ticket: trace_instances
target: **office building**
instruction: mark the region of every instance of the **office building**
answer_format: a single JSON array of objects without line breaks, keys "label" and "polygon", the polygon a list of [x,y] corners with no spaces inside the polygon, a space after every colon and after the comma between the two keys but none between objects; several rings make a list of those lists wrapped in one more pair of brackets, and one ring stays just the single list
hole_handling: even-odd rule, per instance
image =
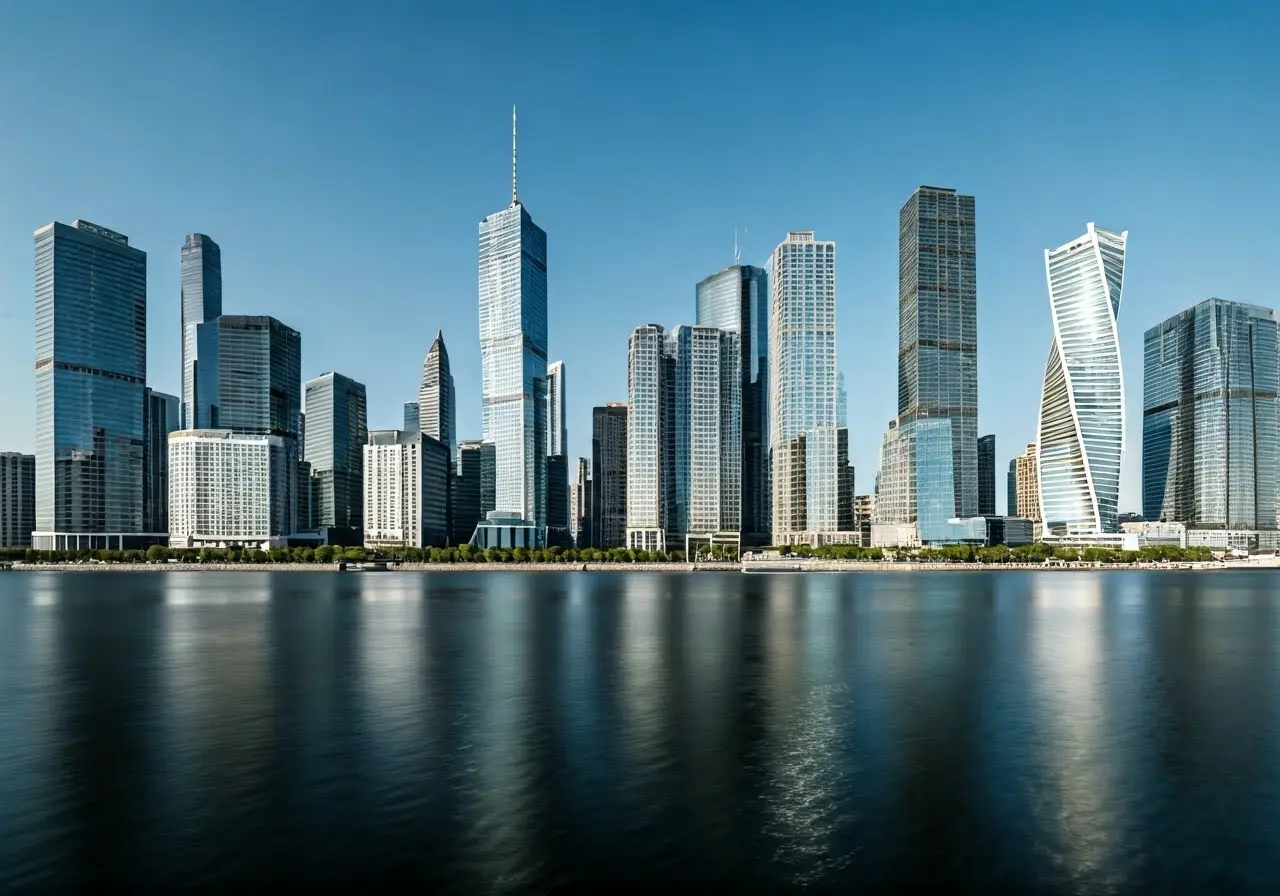
[{"label": "office building", "polygon": [[851,532],[855,530],[855,471],[849,457],[849,430],[844,427],[837,427],[837,470],[839,475],[837,504],[838,508],[838,518],[837,527],[840,532]]},{"label": "office building", "polygon": [[952,420],[955,516],[971,517],[978,513],[977,424],[977,313],[975,207],[974,196],[959,195],[955,189],[921,186],[910,197],[899,214],[899,337],[898,416],[905,424],[920,418],[945,417]]},{"label": "office building", "polygon": [[1176,315],[1145,332],[1142,462],[1143,474],[1143,515],[1146,520],[1183,523],[1195,529],[1276,530],[1277,478],[1280,473],[1280,342],[1275,310],[1212,298]]},{"label": "office building", "polygon": [[266,550],[287,545],[287,539],[296,529],[297,460],[292,439],[275,435],[234,433],[228,430],[179,430],[169,435],[169,546],[174,548],[233,547]]},{"label": "office building", "polygon": [[217,319],[222,313],[222,276],[220,246],[206,235],[193,233],[187,235],[181,250],[180,280],[181,284],[182,370],[182,389],[180,399],[181,429],[215,428],[220,423],[216,418],[216,394],[201,386],[201,363],[216,367],[217,357],[200,358],[197,326]]},{"label": "office building", "polygon": [[450,485],[451,512],[450,517],[451,543],[457,545],[468,543],[477,526],[494,508],[495,451],[493,445],[479,440],[464,440],[458,444],[455,474]]},{"label": "office building", "polygon": [[406,402],[403,406],[403,422],[402,431],[408,433],[416,432],[420,431],[420,406],[419,402]]},{"label": "office building", "polygon": [[578,458],[576,480],[570,485],[570,534],[575,548],[590,547],[591,491],[591,482],[589,462],[588,458]]},{"label": "office building", "polygon": [[217,396],[219,428],[250,435],[275,435],[292,440],[299,450],[302,433],[301,339],[299,332],[269,316],[223,315],[215,320],[197,325],[197,342],[201,347],[202,357],[208,357],[205,348],[216,351],[217,367],[202,368],[202,380]]},{"label": "office building", "polygon": [[442,443],[452,456],[455,444],[456,413],[454,380],[451,373],[448,355],[441,330],[439,331],[424,360],[418,401],[419,421],[416,428],[425,435]]},{"label": "office building", "polygon": [[955,518],[953,431],[953,419],[944,416],[912,420],[913,456],[912,468],[914,475],[916,503],[915,514],[921,543],[944,543],[951,540],[952,531],[948,523]]},{"label": "office building", "polygon": [[307,382],[305,386],[305,431],[303,458],[310,466],[312,508],[310,515],[311,528],[323,530],[327,543],[352,546],[362,544],[364,448],[368,440],[366,386],[337,372],[328,372]]},{"label": "office building", "polygon": [[555,361],[548,366],[547,433],[548,444],[547,481],[548,544],[567,548],[572,545],[571,526],[569,503],[569,461],[567,453],[566,398],[565,369],[563,361]]},{"label": "office building", "polygon": [[0,453],[0,548],[29,548],[35,525],[36,502],[35,495],[36,456],[9,452]]},{"label": "office building", "polygon": [[674,447],[675,440],[671,432],[675,407],[669,391],[674,389],[673,374],[674,361],[664,328],[655,324],[637,326],[629,340],[628,359],[626,531],[626,546],[633,549],[665,552],[667,528],[674,513],[674,457],[668,456],[667,445]]},{"label": "office building", "polygon": [[813,545],[829,542],[838,530],[837,392],[835,243],[815,240],[813,231],[793,231],[773,252],[770,263],[770,318],[769,333],[770,447],[772,467],[772,543],[779,544],[807,543]]},{"label": "office building", "polygon": [[144,547],[160,534],[145,532],[145,507],[146,253],[130,246],[126,236],[83,220],[67,225],[55,221],[35,231],[36,524],[32,546],[41,550],[128,549]]},{"label": "office building", "polygon": [[370,549],[401,547],[418,548],[444,546],[448,541],[447,517],[450,456],[441,442],[420,432],[405,433],[401,430],[377,430],[368,432],[368,443],[363,447],[364,478],[364,546]]},{"label": "office building", "polygon": [[567,455],[566,389],[564,361],[556,361],[548,365],[547,374],[547,424],[548,456]]},{"label": "office building", "polygon": [[1017,502],[1012,515],[1022,518],[1030,519],[1037,523],[1041,522],[1041,512],[1039,492],[1039,470],[1037,444],[1029,443],[1025,452],[1014,460]]},{"label": "office building", "polygon": [[1018,461],[1016,457],[1010,460],[1007,473],[1006,515],[1012,517],[1018,516],[1018,477],[1017,473]]},{"label": "office building", "polygon": [[1049,535],[1092,535],[1117,532],[1119,479],[1124,447],[1123,380],[1116,322],[1122,295],[1127,232],[1109,232],[1090,223],[1083,235],[1045,254],[1048,288],[1054,335],[1044,378],[1037,443],[1041,516]]},{"label": "office building", "polygon": [[769,336],[768,332],[770,299],[767,274],[763,268],[735,264],[699,282],[696,287],[696,325],[737,334],[740,353],[741,386],[740,390],[742,444],[741,525],[743,544],[759,546],[768,545],[771,533],[771,513],[769,448]]},{"label": "office building", "polygon": [[978,516],[996,516],[995,434],[989,434],[979,438],[977,442],[978,498]]},{"label": "office building", "polygon": [[144,505],[145,527],[148,532],[165,533],[169,531],[168,514],[169,487],[168,478],[168,435],[181,428],[181,403],[180,398],[146,388],[145,397],[144,430],[145,434],[144,463]]},{"label": "office building", "polygon": [[593,409],[590,513],[591,511],[590,542],[591,547],[606,549],[625,546],[627,522],[628,454],[628,405],[624,402],[611,402]]},{"label": "office building", "polygon": [[512,161],[512,196],[510,206],[484,219],[479,226],[479,311],[482,366],[483,439],[495,445],[496,465],[495,498],[497,510],[544,531],[547,523],[546,488],[547,433],[545,405],[547,397],[547,239],[518,198],[516,175],[516,128],[513,108]]}]

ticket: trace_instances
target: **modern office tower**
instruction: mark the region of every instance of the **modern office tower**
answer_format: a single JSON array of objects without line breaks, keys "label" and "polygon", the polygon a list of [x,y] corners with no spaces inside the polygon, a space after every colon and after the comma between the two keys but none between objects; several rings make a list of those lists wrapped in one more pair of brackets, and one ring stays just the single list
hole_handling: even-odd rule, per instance
[{"label": "modern office tower", "polygon": [[1280,339],[1277,313],[1271,309],[1211,298],[1168,319],[1145,333],[1143,437],[1143,515],[1146,520],[1179,522],[1198,529],[1276,530],[1277,478],[1280,473]]},{"label": "modern office tower", "polygon": [[742,539],[744,544],[760,546],[769,544],[771,531],[770,520],[771,513],[769,448],[769,294],[767,273],[761,268],[736,264],[702,280],[696,287],[696,324],[738,334],[741,357],[742,498]]},{"label": "modern office tower", "polygon": [[[181,429],[207,428],[216,426],[214,396],[200,388],[201,368],[196,326],[217,319],[222,313],[222,278],[220,246],[206,235],[193,233],[187,235],[181,251],[181,260],[182,392],[180,397]],[[217,359],[205,357],[205,363],[216,365]]]},{"label": "modern office tower", "polygon": [[978,514],[977,425],[977,316],[975,198],[959,194],[953,189],[921,186],[909,198],[899,215],[899,342],[898,415],[905,423],[920,418],[946,417],[953,421],[954,516],[967,519]]},{"label": "modern office tower", "polygon": [[[669,416],[675,425],[662,427],[661,438],[674,444],[659,447],[663,481],[672,483],[674,511],[667,514],[666,529],[669,538],[685,537],[687,551],[691,539],[703,543],[740,545],[742,480],[741,385],[741,350],[739,334],[703,326],[681,326],[668,336],[661,376],[674,379],[669,388],[661,389],[673,407]],[[629,472],[634,457],[629,454]]]},{"label": "modern office tower", "polygon": [[674,493],[672,478],[674,471],[667,463],[666,445],[675,442],[668,431],[668,416],[674,409],[669,401],[671,352],[664,327],[654,324],[637,327],[629,339],[628,354],[626,544],[628,548],[655,551],[666,551],[665,534],[670,521],[668,492]]},{"label": "modern office tower", "polygon": [[772,460],[773,544],[821,544],[837,531],[838,514],[835,243],[815,240],[813,231],[794,231],[775,249],[771,258],[771,291],[769,336],[770,448]]},{"label": "modern office tower", "polygon": [[68,226],[56,221],[35,231],[36,524],[32,546],[41,550],[126,549],[146,546],[144,495],[146,344],[146,253],[130,246],[126,236],[82,220]]},{"label": "modern office tower", "polygon": [[181,403],[180,398],[146,388],[145,395],[144,430],[145,434],[144,499],[145,528],[149,532],[160,533],[169,532],[168,515],[169,488],[168,483],[168,435],[181,427]]},{"label": "modern office tower", "polygon": [[1054,334],[1043,384],[1037,444],[1041,517],[1047,532],[1054,535],[1118,532],[1117,506],[1124,437],[1123,382],[1116,321],[1121,301],[1127,234],[1100,229],[1090,222],[1084,235],[1045,253],[1048,287]]},{"label": "modern office tower", "polygon": [[849,430],[844,427],[837,427],[837,468],[839,477],[838,488],[838,529],[842,532],[850,532],[855,530],[855,470],[849,459]]},{"label": "modern office tower", "polygon": [[574,547],[590,547],[591,491],[590,463],[588,458],[578,458],[576,479],[570,487],[570,530]]},{"label": "modern office tower", "polygon": [[980,437],[977,442],[978,484],[978,516],[996,516],[995,437],[994,433]]},{"label": "modern office tower", "polygon": [[464,440],[458,444],[455,474],[450,484],[450,542],[456,545],[465,544],[469,541],[477,526],[493,508],[494,446],[481,440]]},{"label": "modern office tower", "polygon": [[1006,498],[1007,510],[1007,515],[1013,517],[1018,515],[1018,481],[1017,468],[1018,462],[1017,458],[1012,458],[1009,463],[1007,475],[1007,494]]},{"label": "modern office tower", "polygon": [[916,504],[915,513],[920,541],[924,543],[947,542],[951,533],[949,522],[955,519],[953,429],[954,419],[946,417],[916,419],[912,424],[913,452],[912,470],[914,475]]},{"label": "modern office tower", "polygon": [[31,546],[35,522],[36,507],[35,492],[36,456],[9,452],[0,453],[0,548],[26,548]]},{"label": "modern office tower", "polygon": [[403,427],[401,431],[411,433],[420,430],[420,406],[419,402],[406,402],[403,406]]},{"label": "modern office tower", "polygon": [[843,372],[837,371],[837,400],[836,413],[837,427],[847,429],[848,425],[847,407],[848,399],[845,384],[845,380]]},{"label": "modern office tower", "polygon": [[363,449],[364,477],[364,544],[367,548],[444,546],[448,539],[447,519],[449,471],[452,465],[449,455],[441,442],[419,432],[406,433],[401,430],[369,431],[368,442]]},{"label": "modern office tower", "polygon": [[228,430],[179,430],[169,435],[169,545],[175,548],[240,547],[264,550],[287,545],[287,537],[295,531],[297,462],[291,438],[272,435],[235,433]]},{"label": "modern office tower", "polygon": [[608,549],[626,545],[628,469],[628,408],[626,402],[611,402],[593,409],[590,512],[590,545],[595,548]]},{"label": "modern office tower", "polygon": [[1016,482],[1016,491],[1017,501],[1014,516],[1030,519],[1035,522],[1041,522],[1041,507],[1039,487],[1039,471],[1037,445],[1031,442],[1027,447],[1025,453],[1014,459]]},{"label": "modern office tower", "polygon": [[297,505],[295,519],[295,531],[299,532],[308,531],[314,531],[318,525],[313,510],[318,503],[318,482],[312,475],[311,464],[303,459],[296,462],[297,470],[295,492]]},{"label": "modern office tower", "polygon": [[301,338],[298,332],[274,318],[266,316],[224,315],[213,321],[197,325],[197,342],[202,346],[216,345],[218,368],[202,369],[202,380],[218,394],[219,428],[250,435],[275,435],[292,439],[297,446],[302,434]]},{"label": "modern office tower", "polygon": [[328,372],[307,382],[305,386],[305,414],[306,426],[303,457],[310,466],[313,502],[310,521],[313,528],[327,530],[327,544],[355,545],[362,544],[364,448],[368,440],[366,386],[336,372]]},{"label": "modern office tower", "polygon": [[516,128],[513,108],[512,201],[507,208],[484,219],[479,226],[479,311],[482,364],[483,439],[494,444],[496,455],[496,511],[512,514],[539,529],[546,528],[546,396],[548,327],[547,322],[547,239],[518,198],[516,186]]},{"label": "modern office tower", "polygon": [[444,444],[452,456],[455,443],[456,414],[454,380],[451,373],[448,355],[441,330],[439,331],[424,360],[418,403],[419,417],[417,428],[424,434]]},{"label": "modern office tower", "polygon": [[912,422],[901,423],[896,419],[889,421],[888,428],[882,440],[874,501],[874,519],[875,524],[900,525],[915,522],[915,493],[912,471]]},{"label": "modern office tower", "polygon": [[566,391],[564,361],[556,361],[548,365],[547,374],[547,420],[548,456],[567,454]]},{"label": "modern office tower", "polygon": [[547,487],[548,542],[564,548],[572,545],[569,497],[565,384],[565,371],[563,362],[557,361],[548,366],[547,432],[548,436]]}]

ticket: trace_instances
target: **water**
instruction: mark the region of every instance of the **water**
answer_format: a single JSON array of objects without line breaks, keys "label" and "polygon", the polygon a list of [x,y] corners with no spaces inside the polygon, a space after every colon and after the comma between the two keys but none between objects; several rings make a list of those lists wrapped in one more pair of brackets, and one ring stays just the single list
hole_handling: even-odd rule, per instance
[{"label": "water", "polygon": [[801,575],[665,574],[0,573],[0,892],[102,888],[428,888],[436,892],[558,892],[629,883],[637,890],[701,889],[821,893],[944,885],[1011,892],[1276,892],[1280,876],[1280,577],[1270,573],[1114,573]]}]

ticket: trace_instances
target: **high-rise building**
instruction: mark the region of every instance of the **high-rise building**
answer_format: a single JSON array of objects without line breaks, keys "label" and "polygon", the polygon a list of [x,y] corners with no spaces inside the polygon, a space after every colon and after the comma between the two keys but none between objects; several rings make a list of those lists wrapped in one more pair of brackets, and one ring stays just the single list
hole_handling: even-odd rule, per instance
[{"label": "high-rise building", "polygon": [[570,532],[574,547],[590,547],[590,518],[591,484],[589,458],[578,458],[576,480],[570,485]]},{"label": "high-rise building", "polygon": [[1007,510],[1006,515],[1013,517],[1018,515],[1018,479],[1017,470],[1018,462],[1016,457],[1009,461],[1007,476],[1007,489],[1006,502]]},{"label": "high-rise building", "polygon": [[130,549],[146,544],[144,504],[146,341],[146,254],[130,245],[126,236],[82,220],[68,226],[56,221],[35,231],[36,524],[32,546],[41,550]]},{"label": "high-rise building", "polygon": [[1143,439],[1143,516],[1150,521],[1179,522],[1198,529],[1274,530],[1277,526],[1277,478],[1280,474],[1280,351],[1277,313],[1271,309],[1211,298],[1168,319],[1145,333]]},{"label": "high-rise building", "polygon": [[547,432],[548,436],[547,484],[548,543],[567,548],[572,544],[569,498],[565,383],[565,370],[563,361],[555,361],[548,366]]},{"label": "high-rise building", "polygon": [[0,453],[0,548],[27,548],[31,546],[32,533],[35,528],[35,478],[36,456],[9,452]]},{"label": "high-rise building", "polygon": [[968,518],[978,513],[977,427],[977,316],[975,198],[959,194],[954,189],[921,186],[908,198],[899,215],[899,296],[898,417],[905,423],[920,418],[946,417],[952,420],[955,517]]},{"label": "high-rise building", "polygon": [[837,428],[837,468],[839,477],[838,488],[838,519],[837,526],[840,532],[851,532],[855,530],[855,470],[849,458],[849,430],[843,426]]},{"label": "high-rise building", "polygon": [[512,198],[509,207],[485,218],[479,225],[479,311],[482,366],[483,438],[496,446],[495,509],[530,523],[537,530],[545,530],[547,519],[546,494],[546,396],[548,328],[547,323],[547,238],[518,199],[516,177],[516,128],[513,108]]},{"label": "high-rise building", "polygon": [[1124,448],[1123,382],[1116,321],[1122,294],[1127,234],[1108,231],[1089,223],[1085,234],[1045,254],[1048,287],[1054,334],[1044,379],[1037,441],[1041,517],[1047,532],[1054,535],[1117,532],[1119,479]]},{"label": "high-rise building", "polygon": [[168,514],[169,486],[168,481],[168,435],[181,427],[181,402],[177,396],[170,395],[147,388],[144,418],[145,444],[144,501],[145,527],[148,532],[164,533],[169,531]]},{"label": "high-rise building", "polygon": [[914,476],[916,505],[915,512],[919,537],[924,544],[949,541],[952,531],[949,522],[955,518],[954,480],[953,419],[944,417],[919,418],[911,422],[912,448],[912,471]]},{"label": "high-rise building", "polygon": [[228,430],[179,430],[169,435],[169,545],[174,548],[237,547],[260,549],[283,547],[296,528],[297,461],[293,439],[274,435],[234,433]]},{"label": "high-rise building", "polygon": [[441,442],[420,432],[405,432],[401,430],[377,430],[368,432],[368,443],[363,447],[364,481],[364,545],[368,548],[444,546],[448,539],[447,519],[449,470],[452,464],[448,453]]},{"label": "high-rise building", "polygon": [[557,361],[550,364],[547,371],[548,456],[567,454],[566,391],[564,361]]},{"label": "high-rise building", "polygon": [[[196,326],[215,320],[222,314],[222,278],[220,246],[209,237],[198,233],[187,234],[181,253],[180,279],[181,283],[182,369],[182,392],[180,398],[181,429],[190,429],[216,427],[219,421],[215,417],[216,395],[201,389],[201,362]],[[218,359],[205,357],[204,364],[216,366]]]},{"label": "high-rise building", "polygon": [[494,480],[495,467],[494,446],[481,440],[463,440],[458,445],[455,475],[450,484],[450,495],[451,509],[450,520],[451,542],[456,545],[468,543],[476,527],[493,508]]},{"label": "high-rise building", "polygon": [[916,522],[915,510],[916,506],[914,480],[912,473],[912,434],[913,424],[910,420],[901,422],[896,418],[890,421],[887,430],[882,439],[874,500],[874,523],[884,525],[900,525]]},{"label": "high-rise building", "polygon": [[793,231],[773,252],[770,263],[771,298],[769,335],[770,445],[772,468],[772,542],[776,544],[806,543],[821,544],[838,530],[838,472],[835,242],[815,240],[813,231]]},{"label": "high-rise building", "polygon": [[977,442],[978,502],[978,516],[996,516],[995,437],[993,433],[979,438]]},{"label": "high-rise building", "polygon": [[759,546],[768,544],[771,532],[770,524],[771,508],[769,452],[769,291],[767,273],[761,268],[736,264],[698,282],[696,289],[696,324],[737,334],[740,348],[741,385],[740,389],[742,445],[741,524],[743,544]]},{"label": "high-rise building", "polygon": [[848,429],[848,418],[847,411],[848,399],[845,384],[845,380],[843,372],[837,371],[837,401],[836,412],[837,428]]},{"label": "high-rise building", "polygon": [[668,415],[674,411],[667,391],[674,388],[670,372],[671,349],[664,328],[655,324],[637,326],[629,340],[628,359],[626,533],[627,547],[653,551],[666,551],[665,536],[673,510],[667,495],[674,495],[674,464],[667,464],[666,445],[675,443],[669,431]]},{"label": "high-rise building", "polygon": [[625,546],[627,525],[628,451],[628,408],[626,402],[611,402],[593,409],[590,512],[591,510],[590,543],[592,547],[605,549]]},{"label": "high-rise building", "polygon": [[423,434],[439,441],[452,453],[455,445],[456,414],[454,380],[451,373],[448,355],[441,330],[439,331],[424,360],[418,403],[419,419],[417,427]]},{"label": "high-rise building", "polygon": [[1017,504],[1011,515],[1032,520],[1041,523],[1041,506],[1039,488],[1039,470],[1037,444],[1029,443],[1025,452],[1014,460]]},{"label": "high-rise building", "polygon": [[217,393],[219,428],[242,434],[276,435],[294,440],[296,454],[302,434],[301,336],[297,331],[269,316],[223,315],[215,320],[197,325],[197,343],[203,346],[216,345],[217,368],[201,368],[201,379]]},{"label": "high-rise building", "polygon": [[310,522],[314,528],[327,530],[327,542],[331,544],[354,545],[362,543],[364,448],[368,440],[366,386],[339,373],[328,372],[307,382],[305,386],[305,432],[303,458],[310,465],[312,506]]},{"label": "high-rise building", "polygon": [[406,402],[403,406],[403,424],[402,431],[409,433],[420,431],[420,406],[419,402]]}]

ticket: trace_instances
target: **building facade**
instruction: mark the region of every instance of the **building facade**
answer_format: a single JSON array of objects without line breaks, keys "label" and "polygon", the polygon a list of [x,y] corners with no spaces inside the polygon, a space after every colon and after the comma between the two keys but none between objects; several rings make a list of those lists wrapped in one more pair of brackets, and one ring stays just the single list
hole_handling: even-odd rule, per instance
[{"label": "building facade", "polygon": [[424,360],[418,402],[419,419],[415,428],[425,435],[442,443],[452,455],[455,445],[456,411],[454,379],[452,375],[447,351],[442,332],[439,331]]},{"label": "building facade", "polygon": [[203,381],[218,397],[216,413],[220,428],[244,434],[279,436],[293,440],[296,454],[300,447],[302,424],[301,339],[299,332],[268,316],[224,315],[213,321],[196,325],[203,358],[205,347],[216,346],[217,367],[201,368]]},{"label": "building facade", "polygon": [[1012,517],[1018,516],[1018,477],[1017,470],[1018,462],[1016,457],[1011,459],[1008,466],[1006,488],[1006,515]]},{"label": "building facade", "polygon": [[547,308],[547,239],[518,198],[515,174],[515,115],[513,109],[513,161],[512,200],[508,207],[484,219],[479,225],[479,312],[482,367],[483,439],[495,445],[496,468],[495,495],[497,510],[532,524],[535,529],[545,530],[547,521],[546,488],[547,431],[546,418],[548,343]]},{"label": "building facade", "polygon": [[977,441],[978,499],[978,516],[996,516],[996,463],[995,459],[996,447],[994,433],[980,437]]},{"label": "building facade", "polygon": [[899,336],[898,415],[905,423],[921,417],[952,419],[955,515],[969,518],[978,513],[977,422],[977,307],[975,197],[958,194],[955,189],[921,186],[910,196],[899,215]]},{"label": "building facade", "polygon": [[169,435],[169,546],[174,548],[235,547],[265,550],[286,545],[288,536],[295,531],[297,468],[292,441],[281,436],[235,433],[228,430],[179,430]]},{"label": "building facade", "polygon": [[[182,368],[182,389],[180,397],[181,429],[215,428],[219,423],[215,416],[216,394],[201,389],[201,361],[199,350],[197,326],[217,319],[222,313],[222,278],[220,246],[205,234],[193,233],[187,235],[181,250],[180,277],[181,286]],[[207,357],[202,360],[207,366],[217,366],[217,359]]]},{"label": "building facade", "polygon": [[148,532],[160,533],[169,532],[168,513],[169,487],[168,478],[168,435],[181,428],[181,403],[180,398],[147,388],[144,419],[145,445],[144,501],[145,527]]},{"label": "building facade", "polygon": [[1280,474],[1280,340],[1277,313],[1270,309],[1212,298],[1173,316],[1145,333],[1143,393],[1143,515],[1146,520],[1183,523],[1195,529],[1273,530],[1277,528],[1277,478]]},{"label": "building facade", "polygon": [[363,447],[364,479],[364,546],[369,549],[414,547],[419,548],[445,546],[449,533],[447,528],[448,484],[451,459],[442,443],[419,432],[406,433],[401,430],[369,431],[367,444]]},{"label": "building facade", "polygon": [[130,246],[126,236],[82,220],[67,225],[54,221],[35,232],[36,525],[32,546],[47,550],[133,548],[147,544],[145,521],[146,253]]},{"label": "building facade", "polygon": [[565,365],[563,361],[556,361],[548,365],[547,378],[547,424],[548,456],[567,455],[567,441]]},{"label": "building facade", "polygon": [[409,433],[420,431],[420,406],[419,402],[406,402],[403,406],[403,422],[402,431]]},{"label": "building facade", "polygon": [[772,472],[772,542],[776,544],[801,543],[817,544],[838,531],[837,391],[835,242],[815,240],[813,231],[793,231],[773,252],[770,263],[769,386],[770,449]]},{"label": "building facade", "polygon": [[32,533],[35,528],[35,478],[36,456],[9,452],[0,453],[0,548],[30,548],[32,543]]},{"label": "building facade", "polygon": [[586,458],[577,458],[576,480],[570,485],[570,532],[573,542],[573,546],[577,548],[590,546],[591,490],[590,461]]},{"label": "building facade", "polygon": [[612,402],[593,409],[590,515],[590,546],[605,549],[626,546],[628,496],[628,405],[624,402]]},{"label": "building facade", "polygon": [[668,454],[668,447],[674,447],[673,429],[674,402],[668,392],[674,388],[672,347],[662,326],[651,324],[637,327],[630,337],[628,348],[628,372],[627,433],[626,546],[633,549],[666,551],[666,531],[674,513],[674,457]]},{"label": "building facade", "polygon": [[337,372],[328,372],[307,382],[305,386],[305,428],[303,460],[310,465],[311,497],[310,527],[325,530],[329,544],[355,545],[362,544],[364,448],[368,440],[366,386]]},{"label": "building facade", "polygon": [[696,289],[696,325],[737,334],[739,348],[741,423],[742,438],[741,529],[744,544],[760,546],[769,544],[771,511],[769,449],[769,333],[770,297],[767,272],[761,268],[736,264],[698,282]]},{"label": "building facade", "polygon": [[547,434],[548,442],[547,483],[548,544],[563,547],[572,546],[569,482],[569,461],[567,449],[566,396],[565,367],[563,361],[555,361],[548,366]]},{"label": "building facade", "polygon": [[1011,515],[1032,520],[1037,523],[1042,523],[1039,488],[1039,469],[1037,444],[1029,443],[1025,452],[1014,460],[1015,469],[1017,505]]},{"label": "building facade", "polygon": [[450,542],[456,545],[468,544],[477,526],[494,508],[495,451],[493,445],[482,440],[463,440],[458,446],[455,472],[450,484]]},{"label": "building facade", "polygon": [[1125,268],[1127,233],[1104,230],[1090,223],[1082,236],[1044,254],[1054,335],[1043,384],[1037,444],[1039,480],[1040,516],[1047,532],[1053,535],[1086,535],[1117,532],[1119,479],[1124,448],[1124,414],[1123,383],[1117,325]]}]

